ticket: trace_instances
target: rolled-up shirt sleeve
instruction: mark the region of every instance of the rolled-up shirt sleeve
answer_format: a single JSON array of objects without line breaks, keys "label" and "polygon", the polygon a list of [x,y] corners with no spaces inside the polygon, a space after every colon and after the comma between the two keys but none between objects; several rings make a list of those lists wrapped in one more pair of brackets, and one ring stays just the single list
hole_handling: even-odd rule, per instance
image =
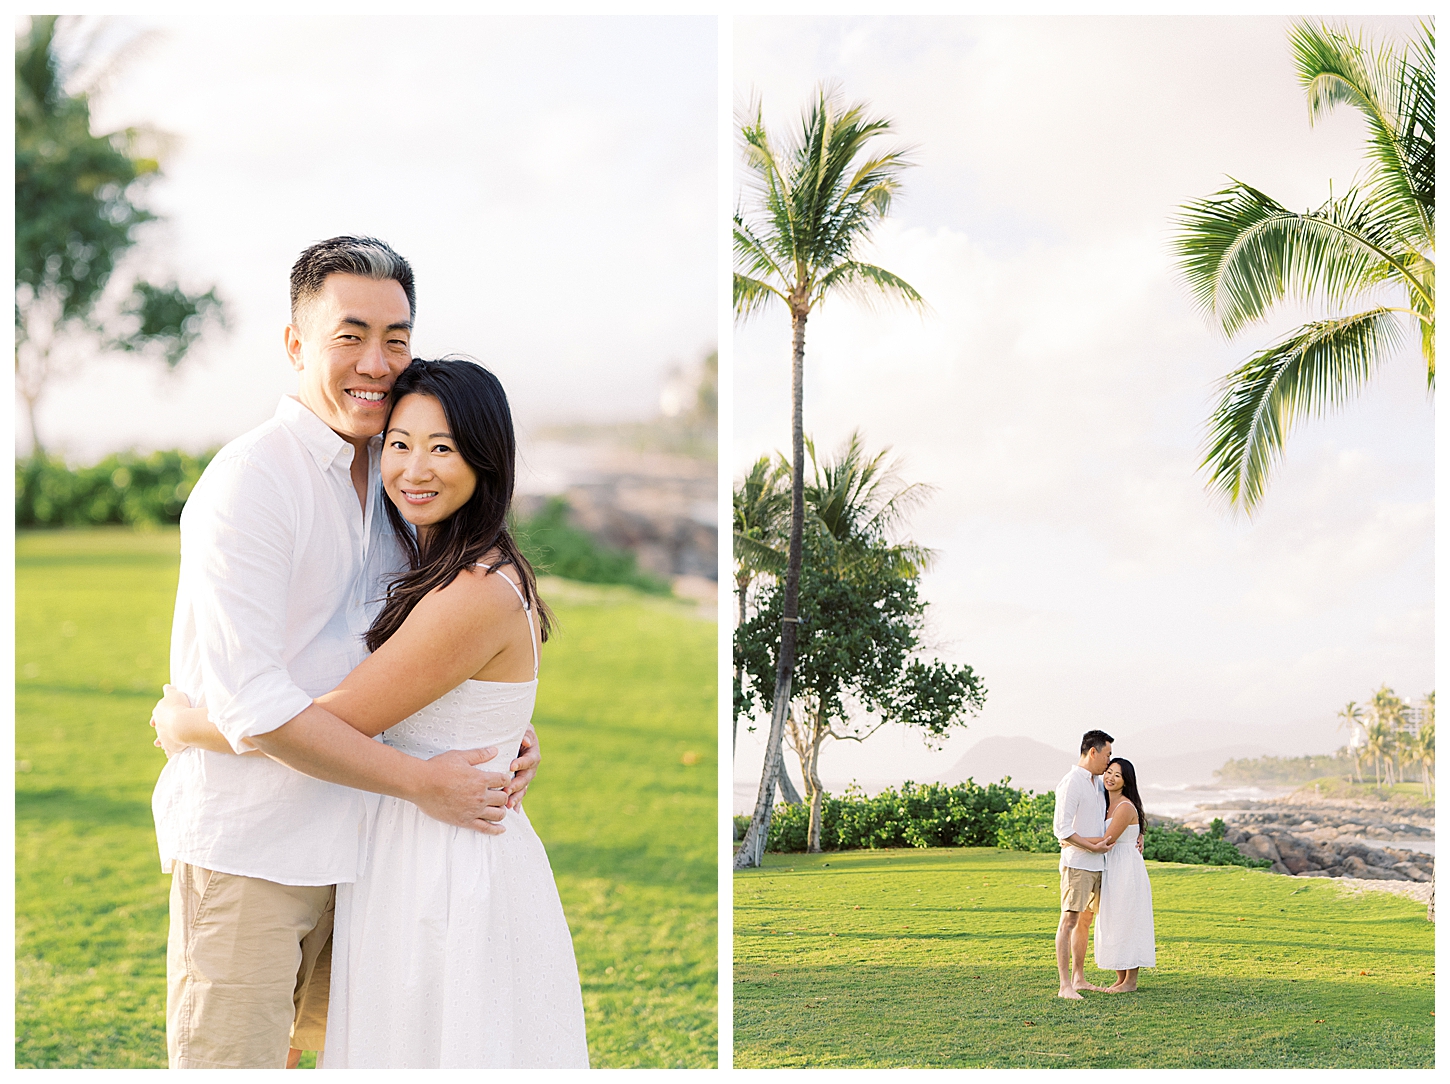
[{"label": "rolled-up shirt sleeve", "polygon": [[1081,795],[1074,778],[1070,776],[1060,784],[1055,793],[1054,826],[1054,834],[1060,840],[1066,839],[1075,833],[1075,823],[1077,810]]},{"label": "rolled-up shirt sleeve", "polygon": [[279,496],[287,483],[252,461],[241,457],[214,465],[189,502],[182,519],[182,580],[190,595],[203,688],[187,692],[201,694],[213,722],[237,753],[251,748],[248,737],[273,731],[311,706],[312,698],[294,683],[284,662],[289,591],[292,577],[297,508]]}]

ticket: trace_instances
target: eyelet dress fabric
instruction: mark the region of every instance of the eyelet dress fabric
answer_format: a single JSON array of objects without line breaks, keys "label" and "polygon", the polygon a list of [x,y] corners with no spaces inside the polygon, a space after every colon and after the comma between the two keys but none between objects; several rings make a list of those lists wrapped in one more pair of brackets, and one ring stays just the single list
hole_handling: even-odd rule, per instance
[{"label": "eyelet dress fabric", "polygon": [[[502,835],[489,835],[435,821],[404,800],[383,796],[371,824],[364,868],[356,883],[338,885],[327,1035],[322,1068],[588,1068],[580,983],[571,938],[545,850],[523,811],[506,811]],[[525,683],[467,681],[381,735],[386,743],[420,758],[448,750],[496,745],[501,752],[482,769],[504,772],[517,753],[536,700],[537,678]]]}]

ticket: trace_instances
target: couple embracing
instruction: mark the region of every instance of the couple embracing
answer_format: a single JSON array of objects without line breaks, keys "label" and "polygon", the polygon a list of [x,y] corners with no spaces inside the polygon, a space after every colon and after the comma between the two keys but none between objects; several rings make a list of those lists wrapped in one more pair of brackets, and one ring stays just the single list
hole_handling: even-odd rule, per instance
[{"label": "couple embracing", "polygon": [[226,445],[209,464],[184,507],[169,686],[152,719],[168,759],[152,799],[163,871],[171,873],[166,1044],[173,1068],[281,1068],[318,1049],[321,1067],[403,1068],[588,1067],[582,999],[570,934],[545,853],[520,804],[540,761],[531,719],[549,613],[505,523],[514,484],[515,437],[506,395],[495,376],[467,360],[423,361],[412,356],[415,297],[412,269],[390,246],[369,237],[338,237],[309,247],[294,264],[285,348],[300,385],[269,421]]},{"label": "couple embracing", "polygon": [[[1061,917],[1055,941],[1060,998],[1081,999],[1081,990],[1118,993],[1136,991],[1139,968],[1156,966],[1151,889],[1141,850],[1146,821],[1132,763],[1111,755],[1112,737],[1099,729],[1083,734],[1079,761],[1061,780],[1055,794],[1054,831],[1062,847],[1060,862]],[[1094,960],[1099,969],[1117,971],[1117,982],[1106,988],[1089,984],[1084,973],[1087,939],[1095,917]]]}]

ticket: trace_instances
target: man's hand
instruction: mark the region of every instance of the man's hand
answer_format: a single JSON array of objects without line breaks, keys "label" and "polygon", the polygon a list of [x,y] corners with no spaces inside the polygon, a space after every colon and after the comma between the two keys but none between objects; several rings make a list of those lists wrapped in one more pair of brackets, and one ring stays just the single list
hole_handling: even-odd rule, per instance
[{"label": "man's hand", "polygon": [[156,729],[156,737],[153,744],[164,751],[168,759],[186,748],[188,744],[177,731],[179,712],[192,707],[189,697],[173,686],[168,684],[163,687],[164,695],[153,708],[150,722],[152,727]]},{"label": "man's hand", "polygon": [[481,749],[448,751],[426,761],[424,782],[412,799],[425,814],[446,823],[491,834],[501,834],[506,830],[498,822],[502,820],[509,802],[508,777],[502,773],[480,771],[474,766],[489,761],[497,754],[495,747]]},{"label": "man's hand", "polygon": [[519,755],[510,765],[510,769],[514,774],[507,787],[508,797],[508,807],[516,811],[520,809],[527,789],[537,772],[541,759],[537,736],[531,725],[525,732],[520,746]]}]

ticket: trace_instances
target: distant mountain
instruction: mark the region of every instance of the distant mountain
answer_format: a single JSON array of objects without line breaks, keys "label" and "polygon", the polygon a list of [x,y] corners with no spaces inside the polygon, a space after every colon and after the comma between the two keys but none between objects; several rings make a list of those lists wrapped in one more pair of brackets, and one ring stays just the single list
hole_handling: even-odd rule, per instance
[{"label": "distant mountain", "polygon": [[972,746],[955,765],[938,777],[938,781],[951,785],[973,778],[976,783],[984,786],[1010,776],[1012,786],[1040,793],[1053,790],[1064,774],[1077,760],[1077,755],[1026,737],[995,736],[986,738]]}]

